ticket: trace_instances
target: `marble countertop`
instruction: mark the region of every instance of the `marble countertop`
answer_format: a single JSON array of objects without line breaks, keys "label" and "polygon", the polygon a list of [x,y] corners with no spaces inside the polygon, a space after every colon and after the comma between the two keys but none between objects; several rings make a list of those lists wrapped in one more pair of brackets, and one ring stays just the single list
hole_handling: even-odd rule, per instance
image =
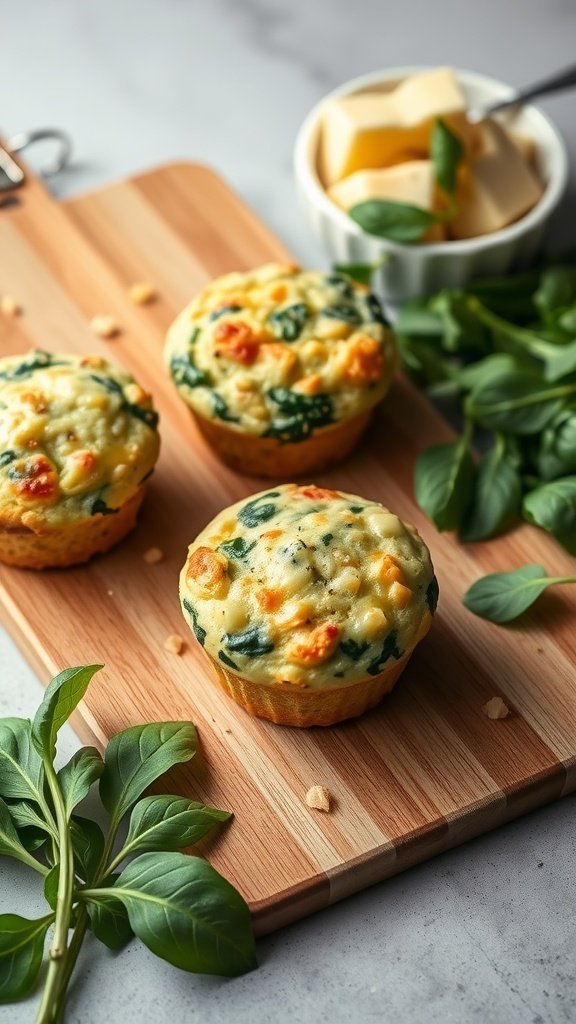
[{"label": "marble countertop", "polygon": [[[456,0],[417,0],[393,5],[377,0],[357,0],[349,5],[333,0],[229,0],[84,0],[22,0],[16,5],[2,4],[1,133],[52,124],[66,128],[74,138],[78,162],[53,185],[59,195],[75,194],[118,177],[176,158],[200,160],[218,168],[303,262],[314,264],[321,258],[296,207],[291,170],[292,142],[303,115],[323,93],[347,78],[381,66],[450,63],[478,70],[519,85],[573,62],[576,8],[565,0],[488,0],[474,5]],[[393,1020],[398,1024],[473,1024],[558,1024],[576,1019],[576,971],[574,966],[576,799],[572,796],[259,942],[260,970],[230,982],[189,976],[161,963],[134,941],[117,960],[93,941],[85,943],[66,1019],[79,1024],[198,1021],[208,1024],[309,1024]],[[0,627],[0,715],[32,715],[41,695],[40,684]],[[3,861],[0,877],[0,910],[35,915],[42,909],[35,879],[14,863]],[[576,100],[573,93],[544,104],[565,133],[576,168],[576,136],[571,136]],[[22,1024],[33,1019],[32,1001],[0,1009],[0,1023]],[[70,730],[62,733],[61,754],[68,757],[78,743]],[[557,219],[559,235],[570,218]]]}]

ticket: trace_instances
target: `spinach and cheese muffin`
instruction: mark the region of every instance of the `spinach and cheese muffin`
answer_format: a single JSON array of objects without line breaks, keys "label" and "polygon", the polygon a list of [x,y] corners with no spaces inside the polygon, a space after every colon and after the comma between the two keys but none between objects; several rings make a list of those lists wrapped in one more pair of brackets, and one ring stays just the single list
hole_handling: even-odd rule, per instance
[{"label": "spinach and cheese muffin", "polygon": [[0,561],[22,567],[38,569],[67,566],[82,562],[116,544],[134,525],[144,492],[144,482],[152,471],[159,451],[157,416],[150,397],[129,374],[97,356],[80,357],[36,351],[24,356],[0,358]]},{"label": "spinach and cheese muffin", "polygon": [[184,617],[210,659],[226,692],[252,714],[286,725],[303,726],[329,725],[365,712],[391,690],[414,649],[430,628],[439,592],[428,550],[416,531],[383,506],[360,497],[320,487],[287,484],[239,502],[223,511],[203,530],[191,546],[180,579],[180,595]]},{"label": "spinach and cheese muffin", "polygon": [[387,392],[397,361],[393,335],[385,320],[378,300],[367,288],[340,274],[304,271],[293,265],[269,264],[244,273],[231,273],[215,280],[183,310],[169,330],[166,345],[166,361],[177,390],[193,412],[201,431],[222,459],[236,469],[254,475],[279,477],[312,472],[337,461],[349,453],[367,424],[374,407]]}]

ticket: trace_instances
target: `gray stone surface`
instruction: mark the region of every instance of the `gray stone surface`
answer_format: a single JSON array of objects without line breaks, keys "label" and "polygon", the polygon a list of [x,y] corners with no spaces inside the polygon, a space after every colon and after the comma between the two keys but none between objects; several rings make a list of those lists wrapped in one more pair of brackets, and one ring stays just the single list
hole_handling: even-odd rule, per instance
[{"label": "gray stone surface", "polygon": [[[67,128],[75,138],[78,163],[54,188],[61,195],[74,194],[118,177],[178,157],[203,160],[218,168],[305,262],[320,258],[295,207],[291,171],[291,145],[302,116],[324,92],[346,78],[377,67],[407,63],[453,63],[521,84],[574,60],[576,8],[569,0],[484,0],[483,4],[449,0],[356,0],[348,4],[334,0],[105,0],[19,0],[18,5],[1,0],[0,127],[4,133],[51,123]],[[575,799],[569,798],[260,942],[260,971],[235,982],[194,978],[167,967],[134,943],[117,959],[89,941],[82,956],[67,1019],[72,1024],[166,1024],[201,1020],[205,1024],[241,1024],[394,1021],[398,1024],[560,1024],[576,1019],[575,941]],[[7,636],[0,629],[0,714],[32,714],[40,696],[40,686]],[[0,909],[32,914],[41,910],[35,878],[4,861],[0,864]],[[565,131],[574,161],[574,95],[565,95],[545,105]],[[1,1024],[22,1024],[33,1019],[33,1003],[0,1008]],[[60,746],[63,758],[73,751],[76,739],[66,729]]]}]

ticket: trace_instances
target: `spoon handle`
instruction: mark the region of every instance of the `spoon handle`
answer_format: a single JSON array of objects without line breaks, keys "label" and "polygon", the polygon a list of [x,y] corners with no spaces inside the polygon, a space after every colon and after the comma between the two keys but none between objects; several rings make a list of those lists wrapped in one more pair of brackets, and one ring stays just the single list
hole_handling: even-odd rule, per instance
[{"label": "spoon handle", "polygon": [[520,90],[512,97],[494,104],[485,110],[485,114],[492,114],[513,105],[521,105],[534,98],[544,96],[565,89],[576,86],[576,65],[573,65],[533,85]]}]

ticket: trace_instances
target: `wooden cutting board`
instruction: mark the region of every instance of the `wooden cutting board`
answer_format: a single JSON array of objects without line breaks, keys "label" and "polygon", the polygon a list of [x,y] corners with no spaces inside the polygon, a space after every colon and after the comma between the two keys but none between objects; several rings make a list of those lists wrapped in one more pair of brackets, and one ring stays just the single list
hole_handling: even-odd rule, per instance
[{"label": "wooden cutting board", "polygon": [[[180,658],[162,648],[168,633],[186,633],[177,598],[177,578],[188,544],[216,511],[266,484],[230,472],[211,455],[175,393],[162,364],[163,333],[176,312],[214,275],[289,255],[219,178],[202,166],[170,165],[61,205],[32,180],[17,194],[21,205],[0,210],[0,292],[13,294],[23,305],[23,316],[0,320],[0,354],[26,351],[31,346],[74,352],[101,352],[131,370],[154,395],[161,414],[162,455],[136,532],[115,551],[80,569],[35,573],[0,567],[0,598],[3,620],[44,682],[65,665],[105,661],[75,721],[84,741],[103,744],[117,729],[151,719],[192,719],[200,729],[201,755],[172,775],[170,788],[236,812],[234,822],[204,849],[212,861],[246,896],[259,934],[270,931],[402,870],[576,788],[576,587],[549,592],[521,625],[504,629],[479,621],[463,609],[459,600],[466,587],[481,574],[538,560],[559,576],[573,569],[573,561],[546,536],[527,526],[496,542],[460,547],[451,536],[439,535],[414,504],[411,480],[418,446],[449,438],[450,430],[428,404],[405,380],[399,379],[358,455],[316,481],[382,501],[418,527],[431,547],[442,590],[435,629],[417,651],[396,691],[377,709],[358,721],[324,730],[298,731],[252,719],[209,682],[201,652],[192,640]],[[88,326],[91,316],[111,313],[124,328],[121,337],[109,343],[95,339]],[[330,815],[309,810],[303,799],[312,784],[328,785],[336,803]],[[133,305],[126,294],[129,284],[148,279],[158,288],[159,300],[146,308]],[[491,721],[482,712],[482,704],[499,693],[513,710],[507,720]],[[141,556],[153,544],[165,550],[165,561],[150,567]]]}]

